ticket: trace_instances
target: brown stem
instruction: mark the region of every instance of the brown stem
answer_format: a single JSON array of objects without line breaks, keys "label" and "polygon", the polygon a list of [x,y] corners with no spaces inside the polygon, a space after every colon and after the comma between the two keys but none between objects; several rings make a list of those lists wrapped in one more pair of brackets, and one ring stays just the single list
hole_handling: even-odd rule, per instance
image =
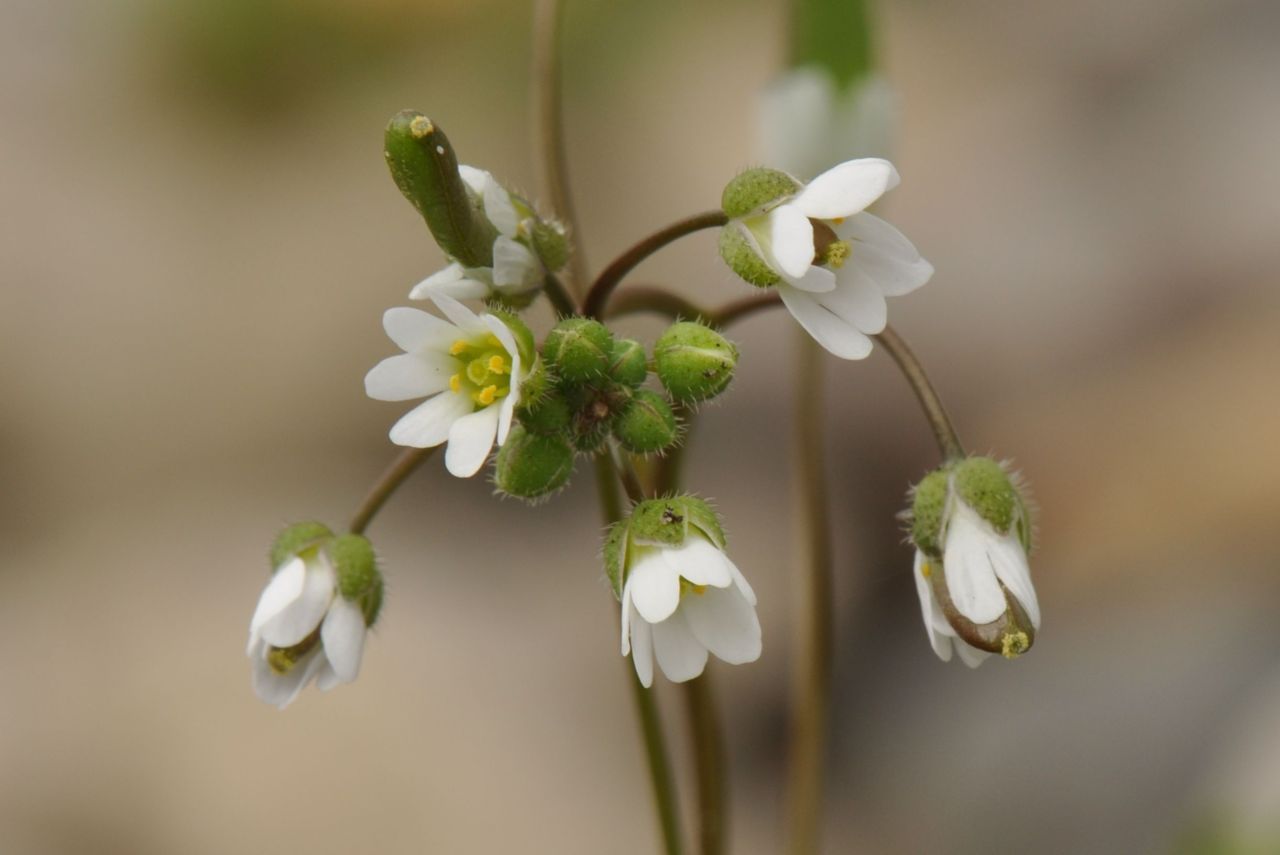
[{"label": "brown stem", "polygon": [[362,534],[375,516],[390,497],[416,469],[437,450],[438,446],[424,449],[414,448],[406,449],[399,455],[371,488],[353,516],[348,528],[351,533]]},{"label": "brown stem", "polygon": [[898,333],[887,325],[883,332],[875,337],[893,359],[912,388],[923,409],[932,429],[943,457],[947,460],[956,460],[964,457],[965,453],[953,424],[919,360]]}]

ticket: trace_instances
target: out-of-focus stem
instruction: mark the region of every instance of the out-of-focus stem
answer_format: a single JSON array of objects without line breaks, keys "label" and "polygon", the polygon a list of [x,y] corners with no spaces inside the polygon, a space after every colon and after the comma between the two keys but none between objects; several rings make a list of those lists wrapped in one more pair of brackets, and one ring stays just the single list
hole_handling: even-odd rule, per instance
[{"label": "out-of-focus stem", "polygon": [[348,528],[351,533],[362,534],[389,498],[419,466],[436,451],[438,447],[424,448],[409,448],[402,452],[371,488],[353,516]]},{"label": "out-of-focus stem", "polygon": [[699,811],[698,841],[701,855],[721,855],[727,850],[727,781],[724,739],[714,699],[710,672],[705,670],[702,675],[684,684],[683,688],[692,744],[694,749]]},{"label": "out-of-focus stem", "polygon": [[760,311],[782,305],[777,293],[769,292],[748,296],[730,301],[715,309],[708,309],[701,307],[679,294],[660,287],[640,285],[628,287],[610,301],[606,317],[612,319],[644,312],[651,312],[671,319],[700,320],[713,327],[724,328]]},{"label": "out-of-focus stem", "polygon": [[576,309],[573,298],[559,278],[555,274],[549,273],[545,275],[543,288],[557,315],[561,317],[568,317],[574,315]]},{"label": "out-of-focus stem", "polygon": [[963,458],[965,454],[953,424],[918,358],[893,328],[886,326],[883,332],[875,337],[893,359],[912,388],[923,409],[932,429],[943,457],[948,461]]},{"label": "out-of-focus stem", "polygon": [[798,359],[792,450],[795,520],[798,527],[799,552],[792,589],[796,594],[788,788],[789,851],[794,855],[812,855],[818,851],[822,815],[824,768],[830,701],[832,633],[831,555],[824,461],[823,422],[824,402],[823,351],[806,333],[797,329]]}]

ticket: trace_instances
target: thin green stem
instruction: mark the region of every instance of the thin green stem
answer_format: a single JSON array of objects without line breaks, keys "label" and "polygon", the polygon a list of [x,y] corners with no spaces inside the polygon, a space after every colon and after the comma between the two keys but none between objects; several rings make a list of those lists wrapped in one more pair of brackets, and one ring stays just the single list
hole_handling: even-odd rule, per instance
[{"label": "thin green stem", "polygon": [[614,469],[625,492],[630,500],[634,503],[642,502],[646,497],[639,476],[631,459],[615,442],[610,441],[609,448],[613,461]]},{"label": "thin green stem", "polygon": [[893,359],[912,388],[930,424],[942,455],[948,461],[963,458],[965,453],[954,426],[921,363],[902,337],[891,327],[887,327],[875,337]]},{"label": "thin green stem", "polygon": [[805,332],[797,330],[798,355],[792,459],[795,473],[793,502],[801,531],[798,540],[800,552],[792,588],[797,593],[788,780],[789,851],[794,855],[812,855],[818,851],[822,810],[824,767],[829,715],[833,616],[832,611],[831,557],[823,440],[823,351]]},{"label": "thin green stem", "polygon": [[709,670],[683,685],[692,744],[694,748],[700,822],[698,832],[701,855],[723,855],[727,848],[727,819],[728,789],[724,740],[713,693]]},{"label": "thin green stem", "polygon": [[555,274],[547,273],[544,279],[544,284],[543,288],[556,313],[561,317],[568,317],[574,315],[576,310],[574,299],[565,286]]},{"label": "thin green stem", "polygon": [[605,316],[610,295],[628,273],[644,260],[662,248],[680,238],[704,229],[723,227],[729,220],[722,211],[715,210],[696,215],[676,222],[643,239],[621,254],[596,277],[583,303],[582,314],[588,317],[600,318]]},{"label": "thin green stem", "polygon": [[389,498],[419,466],[435,452],[438,446],[424,449],[413,448],[407,449],[400,454],[371,488],[353,516],[348,528],[351,533],[362,534]]},{"label": "thin green stem", "polygon": [[563,125],[561,72],[563,24],[563,7],[559,0],[535,0],[533,27],[533,71],[534,101],[537,106],[535,143],[542,154],[540,180],[544,195],[549,198],[556,214],[565,224],[574,243],[570,259],[570,292],[585,290],[587,279],[587,264],[582,248],[582,234],[576,215],[569,183]]},{"label": "thin green stem", "polygon": [[663,288],[652,286],[630,286],[613,297],[609,304],[607,314],[609,320],[633,314],[650,312],[672,319],[700,320],[714,327],[725,328],[757,312],[783,305],[775,292],[757,294],[733,300],[712,310],[699,306],[681,295]]}]

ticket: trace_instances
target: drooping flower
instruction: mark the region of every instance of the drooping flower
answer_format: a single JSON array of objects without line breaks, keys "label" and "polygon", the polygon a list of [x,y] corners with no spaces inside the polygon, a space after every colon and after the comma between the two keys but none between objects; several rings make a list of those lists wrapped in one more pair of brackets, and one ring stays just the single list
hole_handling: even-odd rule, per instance
[{"label": "drooping flower", "polygon": [[861,359],[873,349],[870,336],[883,331],[887,321],[887,297],[904,295],[926,283],[934,269],[896,228],[864,210],[900,181],[897,172],[886,159],[864,158],[842,162],[804,185],[791,176],[773,169],[753,169],[739,175],[724,190],[723,209],[732,220],[721,233],[721,255],[736,273],[751,284],[775,287],[792,316],[825,348],[842,359]]},{"label": "drooping flower", "polygon": [[411,299],[430,299],[439,294],[459,299],[484,299],[496,297],[510,304],[521,305],[541,288],[546,270],[542,261],[532,248],[535,228],[548,225],[540,222],[531,208],[508,192],[489,172],[465,165],[458,165],[459,175],[475,197],[479,209],[498,233],[492,245],[492,266],[468,268],[456,261],[418,283],[409,293]]},{"label": "drooping flower", "polygon": [[283,709],[314,679],[322,692],[355,680],[359,673],[366,631],[375,621],[382,602],[382,584],[368,540],[356,534],[335,538],[325,526],[306,522],[285,530],[273,549],[273,575],[262,594],[251,621],[247,653],[252,663],[252,685],[258,698]]},{"label": "drooping flower", "polygon": [[755,661],[761,655],[761,627],[755,611],[756,596],[739,570],[724,552],[723,532],[713,511],[702,501],[691,496],[642,502],[610,530],[605,547],[606,571],[621,602],[621,653],[631,655],[638,678],[645,687],[652,686],[654,658],[668,679],[677,682],[689,681],[703,673],[709,653],[732,665]]},{"label": "drooping flower", "polygon": [[397,445],[425,448],[448,442],[445,459],[448,470],[457,477],[470,477],[481,468],[493,448],[506,440],[523,381],[529,377],[536,357],[531,333],[515,316],[473,312],[451,297],[439,293],[431,299],[448,320],[411,308],[394,307],[384,314],[384,327],[388,335],[405,353],[382,360],[365,377],[366,394],[377,400],[398,401],[429,397],[394,424],[389,437]]},{"label": "drooping flower", "polygon": [[1015,479],[992,459],[974,457],[931,473],[914,490],[911,530],[916,549],[913,571],[924,623],[934,652],[946,662],[955,650],[965,664],[974,668],[994,652],[1011,659],[1029,650],[1035,640],[1042,616],[1029,571],[1030,525],[1027,509]]}]

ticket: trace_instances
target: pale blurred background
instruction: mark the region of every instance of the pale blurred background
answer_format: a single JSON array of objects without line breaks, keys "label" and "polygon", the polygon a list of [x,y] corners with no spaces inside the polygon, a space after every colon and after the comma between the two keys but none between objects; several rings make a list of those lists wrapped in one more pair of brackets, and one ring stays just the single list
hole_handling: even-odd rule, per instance
[{"label": "pale blurred background", "polygon": [[[370,529],[389,576],[390,598],[358,682],[322,696],[312,688],[283,714],[253,698],[243,647],[250,613],[266,576],[265,549],[284,522],[315,517],[339,526],[394,452],[384,433],[404,407],[365,399],[362,374],[391,350],[378,319],[442,258],[384,171],[380,130],[398,108],[421,108],[447,129],[463,159],[535,190],[527,85],[529,4],[512,0],[157,0],[111,3],[4,0],[0,5],[0,382],[6,404],[0,426],[0,854],[143,855],[238,853],[652,853],[658,848],[610,597],[597,560],[599,528],[587,466],[560,500],[533,510],[493,499],[485,481],[457,482],[433,459]],[[1280,853],[1280,561],[1273,543],[1280,506],[1280,240],[1280,6],[1269,0],[1138,0],[1076,3],[913,0],[883,4],[884,66],[904,106],[896,159],[904,179],[885,209],[939,270],[928,288],[892,304],[891,319],[929,364],[969,446],[1016,459],[1031,480],[1042,510],[1035,572],[1046,622],[1032,654],[972,672],[931,655],[894,516],[907,486],[937,460],[925,426],[886,357],[828,365],[839,625],[826,852]],[[606,3],[569,2],[566,117],[586,251],[595,266],[653,227],[716,204],[723,183],[752,158],[753,95],[783,62],[783,5],[771,1]],[[732,394],[706,411],[693,446],[690,486],[719,500],[737,559],[760,593],[766,652],[752,667],[713,666],[731,741],[735,852],[779,852],[790,611],[786,423],[792,326],[779,312],[736,328],[744,355]],[[709,303],[742,294],[702,234],[642,268],[636,281],[668,281]],[[680,735],[679,694],[662,684],[659,697]],[[651,339],[659,324],[636,320],[632,332]]]}]

